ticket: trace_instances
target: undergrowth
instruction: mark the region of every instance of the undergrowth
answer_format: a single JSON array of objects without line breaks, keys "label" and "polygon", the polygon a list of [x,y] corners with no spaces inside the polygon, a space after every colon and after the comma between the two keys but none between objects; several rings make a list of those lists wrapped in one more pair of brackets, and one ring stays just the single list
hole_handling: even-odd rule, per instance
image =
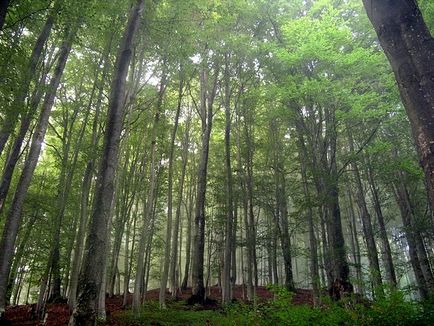
[{"label": "undergrowth", "polygon": [[131,312],[125,312],[120,318],[125,325],[220,325],[224,326],[229,325],[263,326],[292,325],[302,326],[313,325],[328,325],[333,326],[338,325],[373,326],[379,325],[386,326],[413,325],[417,326],[434,325],[434,307],[433,302],[420,303],[413,301],[406,301],[402,292],[396,291],[389,292],[384,298],[371,302],[355,303],[350,299],[335,303],[326,298],[323,298],[321,307],[312,307],[308,305],[291,305],[293,294],[281,288],[272,288],[276,299],[255,305],[238,302],[232,303],[217,310],[203,310],[198,306],[192,307],[186,306],[184,302],[175,302],[169,303],[167,309],[160,309],[157,302],[148,302],[144,305],[141,313],[137,317]]}]

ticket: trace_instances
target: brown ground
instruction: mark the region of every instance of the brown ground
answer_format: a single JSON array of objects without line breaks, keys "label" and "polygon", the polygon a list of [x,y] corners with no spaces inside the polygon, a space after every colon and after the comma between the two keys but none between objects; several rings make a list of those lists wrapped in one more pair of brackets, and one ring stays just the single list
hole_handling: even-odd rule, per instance
[{"label": "brown ground", "polygon": [[[46,310],[47,311],[45,321],[41,320],[40,321],[32,319],[32,307],[34,310],[34,305],[29,305],[9,306],[6,310],[6,319],[11,322],[7,326],[38,326],[42,325],[47,326],[67,326],[70,312],[67,304],[49,304]],[[108,319],[107,325],[115,326],[119,325],[116,321],[116,314],[123,310],[122,303],[123,299],[121,295],[106,299],[106,308]],[[303,289],[297,289],[293,301],[294,304],[312,304],[312,291]],[[208,304],[204,309],[216,309],[219,307],[220,291],[219,287],[212,287],[207,294],[208,298],[218,301],[213,303]],[[273,294],[268,291],[265,287],[258,287],[256,290],[257,297],[261,300],[267,300],[272,298]],[[241,286],[236,286],[234,290],[234,297],[238,300],[244,300],[245,289]],[[146,300],[153,300],[158,301],[159,293],[159,289],[155,289],[147,292],[146,296]],[[191,288],[179,294],[180,300],[187,300],[191,295]],[[170,298],[169,292],[166,298]],[[131,300],[131,295],[129,299]]]}]

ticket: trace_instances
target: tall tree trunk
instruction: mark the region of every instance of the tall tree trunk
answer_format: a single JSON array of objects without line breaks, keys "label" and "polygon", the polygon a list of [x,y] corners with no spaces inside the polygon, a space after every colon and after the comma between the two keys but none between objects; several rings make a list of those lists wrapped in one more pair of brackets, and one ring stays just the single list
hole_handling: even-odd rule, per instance
[{"label": "tall tree trunk", "polygon": [[281,136],[279,130],[279,126],[277,121],[273,120],[270,124],[271,141],[273,142],[273,163],[275,188],[276,208],[276,215],[278,230],[282,251],[285,274],[285,286],[288,291],[294,291],[294,284],[292,266],[291,247],[289,230],[288,213],[286,189],[286,183],[284,173],[284,160],[281,156],[284,151],[281,140]]},{"label": "tall tree trunk", "polygon": [[204,277],[204,257],[205,235],[205,201],[207,181],[207,171],[208,163],[209,145],[212,127],[213,111],[213,103],[217,92],[219,68],[216,64],[214,75],[214,81],[212,87],[209,93],[208,73],[203,66],[200,75],[200,108],[202,124],[202,146],[200,154],[197,177],[197,189],[194,224],[193,248],[192,275],[192,300],[202,304],[205,298]]},{"label": "tall tree trunk", "polygon": [[188,193],[188,200],[187,219],[187,223],[186,246],[186,255],[185,262],[184,275],[181,287],[182,291],[187,289],[190,272],[192,245],[192,228],[194,227],[192,219],[194,204],[194,188],[195,182],[194,178],[190,178],[190,185]]},{"label": "tall tree trunk", "polygon": [[305,157],[300,154],[301,173],[303,185],[303,189],[304,195],[307,201],[307,218],[308,222],[309,244],[310,255],[309,256],[309,266],[312,285],[314,305],[317,306],[320,302],[320,278],[319,271],[318,254],[317,241],[315,233],[313,214],[311,199],[310,194],[306,169]]},{"label": "tall tree trunk", "polygon": [[[68,297],[68,304],[71,311],[73,309],[76,303],[77,290],[79,275],[83,253],[83,247],[86,227],[88,218],[89,198],[92,182],[94,168],[96,159],[95,155],[91,155],[89,160],[87,161],[86,168],[84,173],[81,187],[80,206],[80,220],[75,242],[74,253],[72,261],[71,273]],[[91,143],[90,148],[96,148],[98,144],[99,134],[98,130],[100,119],[100,113],[103,95],[104,86],[103,84],[99,86],[99,91],[95,108],[95,114],[92,127]],[[106,50],[104,65],[101,81],[104,82],[107,74],[109,65],[107,59],[111,46],[111,37]]]},{"label": "tall tree trunk", "polygon": [[12,293],[14,282],[19,268],[22,264],[21,262],[25,249],[30,237],[33,227],[39,216],[40,211],[36,211],[31,217],[25,226],[26,227],[18,248],[17,248],[10,274],[8,288],[6,296],[6,304],[10,304],[10,297]]},{"label": "tall tree trunk", "polygon": [[[24,71],[18,92],[14,100],[10,109],[6,114],[3,125],[0,130],[0,156],[11,133],[14,129],[18,118],[21,112],[25,117],[25,102],[27,95],[28,97],[31,82],[35,77],[38,64],[40,62],[43,49],[51,33],[57,9],[57,5],[55,5],[54,12],[49,15],[43,27],[41,32],[36,41],[29,59],[28,65]],[[8,4],[8,0],[4,1],[1,1],[0,10],[0,30],[1,30],[3,21],[2,20],[2,15],[4,14]]]},{"label": "tall tree trunk", "polygon": [[392,288],[396,288],[397,284],[396,275],[392,257],[392,255],[387,232],[384,218],[380,202],[379,195],[374,178],[372,169],[369,164],[367,174],[368,172],[368,179],[372,196],[374,207],[376,214],[379,227],[380,238],[382,245],[382,256],[386,274],[386,278],[389,284]]},{"label": "tall tree trunk", "polygon": [[15,138],[4,169],[0,186],[0,212],[3,210],[5,201],[8,194],[14,170],[20,156],[21,149],[24,139],[41,99],[43,95],[43,87],[46,76],[44,73],[38,86],[31,99],[26,113],[25,106],[25,101],[29,92],[31,80],[35,77],[37,66],[41,56],[42,50],[50,35],[54,20],[53,16],[50,14],[33,49],[29,64],[26,71],[18,94],[13,103],[11,115],[17,115],[12,118],[8,112],[5,118],[5,124],[0,131],[0,155],[8,139],[11,132],[15,126],[19,113],[22,112],[22,117],[19,130]]},{"label": "tall tree trunk", "polygon": [[132,8],[119,50],[110,96],[103,151],[103,156],[99,170],[92,217],[86,243],[85,255],[79,278],[78,298],[76,306],[70,320],[70,325],[96,325],[97,301],[102,281],[108,223],[114,191],[115,172],[118,162],[119,143],[122,129],[122,121],[124,114],[125,83],[132,51],[133,39],[139,24],[141,13],[144,7],[144,0],[138,0]]},{"label": "tall tree trunk", "polygon": [[[354,175],[357,192],[356,201],[360,211],[364,236],[366,242],[370,273],[371,279],[373,283],[374,293],[378,296],[384,295],[382,284],[381,273],[378,256],[371,219],[371,216],[368,210],[365,197],[365,191],[362,182],[358,166],[354,161],[351,165]],[[354,142],[351,133],[348,133],[349,146],[351,153],[355,153],[354,146]]]},{"label": "tall tree trunk", "polygon": [[[332,254],[331,268],[333,282],[338,281],[340,284],[340,288],[345,287],[344,291],[351,291],[351,287],[349,281],[349,268],[346,257],[346,250],[341,221],[341,215],[339,199],[338,173],[336,159],[337,133],[334,109],[325,109],[323,113],[325,122],[326,131],[326,135],[325,139],[327,146],[323,151],[319,160],[323,168],[323,173],[326,173],[326,177],[322,176],[321,179],[323,193],[327,215],[326,223],[327,225],[328,244]],[[324,172],[324,166],[328,168]]]},{"label": "tall tree trunk", "polygon": [[401,181],[396,185],[394,185],[395,194],[402,218],[408,244],[411,263],[413,268],[420,294],[423,299],[427,299],[430,293],[434,293],[434,279],[429,263],[423,243],[423,241],[415,226],[413,208],[408,191],[405,185]]},{"label": "tall tree trunk", "polygon": [[224,85],[225,97],[225,155],[226,189],[226,223],[225,236],[224,257],[222,283],[222,303],[229,303],[231,299],[231,272],[232,254],[233,252],[232,247],[234,246],[233,239],[233,221],[234,217],[233,210],[233,187],[231,161],[231,151],[230,146],[231,140],[230,136],[231,132],[230,94],[230,82],[229,59],[229,55],[226,53],[225,58]]},{"label": "tall tree trunk", "polygon": [[[189,134],[190,118],[189,116],[186,126],[185,137],[183,142],[182,161],[182,168],[178,191],[177,204],[175,216],[175,222],[172,234],[173,243],[172,244],[172,258],[169,273],[171,285],[171,294],[174,299],[177,295],[178,283],[178,279],[179,269],[177,269],[177,257],[181,258],[181,254],[178,254],[178,236],[180,224],[181,211],[183,192],[184,194],[184,187],[186,171],[188,160],[188,154],[190,138]],[[179,237],[182,241],[182,231]],[[181,248],[181,242],[180,245]]]},{"label": "tall tree trunk", "polygon": [[413,135],[418,151],[420,162],[425,174],[431,207],[432,220],[434,224],[434,95],[434,67],[432,63],[434,59],[434,41],[415,0],[399,0],[395,1],[371,0],[363,0],[368,16],[375,29],[382,46],[394,72],[404,106],[409,118]]},{"label": "tall tree trunk", "polygon": [[76,28],[72,28],[67,30],[64,42],[61,47],[57,64],[47,92],[44,101],[37,125],[31,141],[31,146],[19,180],[11,206],[9,210],[0,245],[0,319],[5,309],[5,297],[9,273],[10,271],[12,256],[14,252],[14,246],[18,230],[21,220],[21,214],[23,206],[32,177],[37,164],[43,140],[47,131],[49,117],[51,112],[59,83],[70,52],[72,43],[76,32]]},{"label": "tall tree trunk", "polygon": [[360,247],[358,237],[356,217],[354,209],[353,197],[348,186],[347,190],[348,200],[349,205],[348,206],[348,211],[349,225],[351,233],[351,242],[354,265],[356,273],[356,288],[360,294],[364,294],[363,278],[361,260]]},{"label": "tall tree trunk", "polygon": [[143,282],[146,277],[145,265],[146,263],[145,253],[151,235],[149,232],[150,223],[152,223],[154,206],[153,207],[157,178],[156,172],[157,166],[157,134],[160,117],[166,86],[166,71],[163,71],[163,74],[161,78],[158,99],[152,128],[151,141],[150,175],[149,180],[147,197],[144,210],[144,227],[143,227],[139,242],[139,249],[137,259],[137,270],[135,280],[135,284],[132,307],[135,313],[138,313],[142,300],[142,292],[144,284]]},{"label": "tall tree trunk", "polygon": [[[178,233],[172,235],[172,223],[173,195],[173,166],[176,136],[181,108],[183,92],[183,80],[181,76],[180,78],[178,92],[178,102],[175,117],[174,126],[172,130],[170,147],[169,152],[168,183],[167,212],[166,241],[163,271],[161,279],[159,298],[160,307],[166,307],[165,300],[166,289],[171,259],[176,266],[176,257],[173,257],[172,246],[172,241],[178,238]],[[178,251],[175,248],[175,253]]]}]

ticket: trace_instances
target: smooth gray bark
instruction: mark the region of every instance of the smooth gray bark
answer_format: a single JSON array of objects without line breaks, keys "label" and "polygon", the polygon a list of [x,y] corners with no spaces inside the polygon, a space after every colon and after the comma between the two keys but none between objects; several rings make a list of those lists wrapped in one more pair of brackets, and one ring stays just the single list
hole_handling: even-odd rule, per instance
[{"label": "smooth gray bark", "polygon": [[209,153],[209,145],[212,127],[213,113],[213,105],[217,90],[218,82],[219,68],[218,63],[215,68],[213,85],[209,91],[208,71],[203,66],[200,75],[200,109],[202,124],[202,135],[200,155],[197,176],[197,190],[195,212],[193,240],[192,278],[192,290],[193,300],[199,303],[203,303],[205,299],[204,274],[204,258],[205,236],[205,203],[207,180],[208,157]]},{"label": "smooth gray bark", "polygon": [[70,326],[81,325],[95,325],[97,320],[97,301],[102,281],[107,238],[107,230],[114,190],[115,172],[117,167],[120,138],[124,113],[125,83],[131,56],[133,40],[139,25],[141,15],[144,8],[145,0],[137,0],[131,10],[125,31],[119,48],[109,100],[109,105],[101,164],[98,175],[97,185],[89,231],[86,241],[84,258],[80,274],[77,303],[70,321]]}]

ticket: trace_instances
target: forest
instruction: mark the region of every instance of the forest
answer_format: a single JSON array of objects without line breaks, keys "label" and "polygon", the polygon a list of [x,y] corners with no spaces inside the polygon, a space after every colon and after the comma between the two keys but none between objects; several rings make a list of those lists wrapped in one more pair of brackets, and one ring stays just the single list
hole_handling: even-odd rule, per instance
[{"label": "forest", "polygon": [[434,37],[434,2],[429,0],[180,0],[0,0],[0,325],[434,325]]}]

